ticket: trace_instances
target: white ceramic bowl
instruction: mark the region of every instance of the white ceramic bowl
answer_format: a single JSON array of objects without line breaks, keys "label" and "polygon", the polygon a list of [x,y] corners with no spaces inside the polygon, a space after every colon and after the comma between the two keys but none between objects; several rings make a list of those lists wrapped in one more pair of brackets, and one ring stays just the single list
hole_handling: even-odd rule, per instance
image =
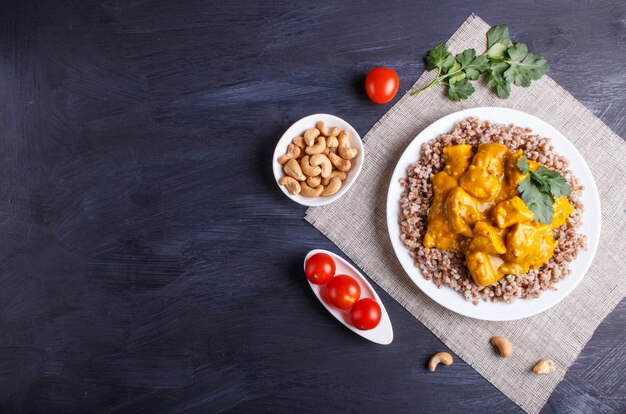
[{"label": "white ceramic bowl", "polygon": [[[273,155],[272,163],[276,183],[283,193],[292,200],[302,205],[309,206],[320,206],[328,204],[336,200],[346,193],[357,178],[361,171],[364,158],[364,150],[362,141],[360,136],[354,128],[346,121],[338,117],[327,114],[314,114],[305,117],[292,124],[285,132],[279,140]],[[295,195],[290,194],[284,186],[278,184],[279,180],[284,176],[283,166],[279,164],[277,160],[286,153],[288,146],[296,136],[302,136],[306,129],[314,128],[318,121],[324,121],[328,128],[337,127],[344,130],[348,133],[351,146],[358,150],[358,154],[352,161],[352,168],[346,173],[347,177],[339,191],[334,195],[327,197],[319,197],[311,198],[305,197],[299,194]]]},{"label": "white ceramic bowl", "polygon": [[[544,311],[555,305],[566,297],[581,281],[591,264],[599,243],[600,231],[600,200],[596,185],[590,170],[584,159],[571,142],[557,130],[542,120],[526,113],[506,108],[484,107],[469,109],[453,113],[438,120],[423,130],[408,146],[400,158],[391,178],[387,201],[387,223],[392,246],[403,268],[416,285],[427,295],[437,303],[459,314],[478,319],[495,321],[512,320],[528,317]],[[441,134],[450,131],[456,123],[472,116],[495,123],[510,124],[531,128],[534,134],[551,138],[555,151],[569,159],[570,168],[585,187],[582,193],[584,208],[582,224],[578,230],[587,236],[587,249],[579,252],[577,258],[568,265],[572,272],[568,277],[553,285],[557,289],[544,291],[538,299],[517,299],[513,303],[497,302],[480,302],[477,306],[467,301],[457,292],[447,287],[437,288],[433,282],[424,278],[419,268],[415,266],[407,248],[401,241],[398,220],[400,212],[399,200],[403,189],[399,182],[401,177],[406,177],[407,167],[419,158],[421,144]]]}]

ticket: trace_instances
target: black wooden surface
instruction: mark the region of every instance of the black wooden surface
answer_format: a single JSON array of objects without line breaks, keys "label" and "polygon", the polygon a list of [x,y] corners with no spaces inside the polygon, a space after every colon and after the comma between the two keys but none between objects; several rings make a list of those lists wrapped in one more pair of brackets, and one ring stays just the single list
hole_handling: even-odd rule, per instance
[{"label": "black wooden surface", "polygon": [[[438,339],[379,288],[396,330],[394,344],[385,347],[367,343],[337,323],[316,301],[302,276],[301,259],[310,248],[338,249],[302,219],[305,209],[287,200],[274,185],[270,164],[274,143],[290,123],[309,113],[328,112],[348,119],[363,135],[391,106],[370,104],[360,86],[365,73],[377,64],[395,68],[401,77],[401,92],[409,88],[423,69],[422,57],[430,46],[447,39],[472,11],[491,23],[509,23],[513,39],[525,41],[552,64],[550,75],[620,135],[626,137],[626,2],[543,2],[378,1],[322,3],[271,1],[39,1],[1,1],[0,24],[0,367],[0,411],[56,413],[257,412],[518,412],[522,411],[461,360],[433,375],[424,369],[428,356],[445,348]],[[599,328],[542,412],[599,413],[626,412],[626,302],[622,302]]]}]

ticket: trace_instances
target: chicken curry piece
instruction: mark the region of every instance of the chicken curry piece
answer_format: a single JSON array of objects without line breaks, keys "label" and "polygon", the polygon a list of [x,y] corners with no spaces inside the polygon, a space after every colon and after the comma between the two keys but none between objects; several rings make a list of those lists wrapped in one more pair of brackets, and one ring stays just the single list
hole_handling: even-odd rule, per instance
[{"label": "chicken curry piece", "polygon": [[[519,196],[517,186],[526,177],[515,165],[523,155],[522,150],[511,151],[504,145],[497,143],[479,144],[475,154],[471,145],[464,144],[448,146],[443,149],[445,168],[432,177],[434,195],[428,219],[428,227],[422,244],[428,248],[436,248],[451,252],[459,250],[464,253],[469,271],[476,283],[482,286],[493,284],[508,274],[522,274],[538,268],[551,258],[557,245],[553,237],[552,231],[566,222],[573,209],[567,198],[562,196],[556,199],[553,205],[554,213],[551,224],[547,225],[534,220],[534,215]],[[528,159],[529,168],[532,172],[541,166],[537,163]]]}]

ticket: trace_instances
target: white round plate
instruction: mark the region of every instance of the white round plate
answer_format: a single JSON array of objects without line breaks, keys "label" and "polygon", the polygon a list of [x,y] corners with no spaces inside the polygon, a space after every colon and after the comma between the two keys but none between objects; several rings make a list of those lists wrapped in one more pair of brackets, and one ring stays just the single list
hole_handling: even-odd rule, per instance
[{"label": "white round plate", "polygon": [[352,277],[358,282],[361,289],[361,294],[360,299],[369,298],[375,299],[380,306],[381,310],[381,319],[378,326],[370,330],[359,330],[352,325],[350,319],[350,310],[344,310],[338,309],[329,304],[324,299],[325,289],[326,285],[317,285],[309,282],[311,288],[318,299],[333,316],[349,329],[359,335],[373,342],[384,345],[390,344],[393,340],[393,331],[390,319],[383,303],[376,292],[362,274],[345,260],[332,252],[320,249],[316,249],[310,251],[306,256],[304,262],[304,267],[306,270],[306,263],[310,257],[318,253],[324,253],[330,255],[336,263],[336,270],[335,275],[345,274]]},{"label": "white round plate", "polygon": [[[392,175],[387,200],[387,222],[390,239],[397,257],[407,274],[420,289],[437,303],[457,313],[477,319],[495,321],[514,320],[528,317],[549,309],[568,295],[581,281],[591,264],[598,246],[600,233],[600,201],[596,185],[588,165],[572,143],[552,126],[534,116],[508,108],[480,107],[456,112],[441,118],[423,130],[408,146],[400,158]],[[477,306],[465,300],[463,296],[449,287],[438,288],[431,280],[424,279],[420,269],[415,266],[408,250],[400,239],[400,228],[398,221],[400,214],[399,201],[403,190],[400,184],[400,179],[406,176],[406,171],[410,164],[419,159],[421,144],[451,130],[456,123],[471,116],[494,123],[509,124],[530,128],[534,134],[551,139],[556,151],[569,160],[571,169],[584,186],[582,201],[585,207],[582,225],[578,230],[587,236],[587,250],[580,251],[578,256],[569,266],[572,272],[569,276],[555,285],[557,290],[547,290],[537,299],[517,299],[513,303],[497,302],[480,302]]]},{"label": "white round plate", "polygon": [[[339,117],[327,114],[314,114],[305,117],[295,122],[282,136],[278,142],[272,159],[274,176],[276,183],[284,194],[295,202],[307,206],[320,206],[328,204],[336,200],[346,193],[357,178],[362,168],[364,157],[364,150],[362,141],[360,136],[354,128],[347,122]],[[352,165],[351,169],[347,172],[347,176],[338,192],[331,196],[327,197],[322,197],[308,198],[301,195],[293,195],[288,192],[286,188],[277,182],[285,175],[283,171],[283,166],[279,164],[277,160],[286,153],[288,146],[296,136],[302,136],[306,129],[315,128],[317,121],[324,121],[328,128],[337,127],[348,132],[351,147],[358,149],[358,154],[355,158],[351,160]]]}]

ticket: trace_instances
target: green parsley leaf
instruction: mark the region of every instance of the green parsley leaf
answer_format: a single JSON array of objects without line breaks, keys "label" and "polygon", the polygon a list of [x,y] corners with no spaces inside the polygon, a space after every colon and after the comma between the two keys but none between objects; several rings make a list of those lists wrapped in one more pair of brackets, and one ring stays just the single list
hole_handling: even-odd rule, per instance
[{"label": "green parsley leaf", "polygon": [[511,46],[507,49],[507,53],[513,62],[520,62],[526,57],[528,53],[528,49],[526,44],[522,43],[517,43]]},{"label": "green parsley leaf", "polygon": [[518,161],[516,164],[516,165],[522,174],[527,174],[529,169],[529,165],[526,156],[522,156]]},{"label": "green parsley leaf", "polygon": [[448,79],[449,84],[453,84],[458,82],[466,78],[466,76],[465,72],[461,70],[461,71],[456,74],[452,76]]},{"label": "green parsley leaf", "polygon": [[509,36],[508,26],[504,25],[498,25],[491,28],[487,33],[487,42],[488,42],[486,55],[492,59],[504,59],[506,50],[512,43]]},{"label": "green parsley leaf", "polygon": [[543,75],[547,73],[549,69],[549,65],[545,59],[541,55],[534,53],[529,53],[519,66],[521,66],[529,75],[532,80],[536,80],[540,79]]},{"label": "green parsley leaf", "polygon": [[465,75],[463,78],[467,77],[470,80],[477,80],[481,73],[485,72],[489,67],[489,61],[485,55],[481,55],[476,58],[476,51],[473,49],[468,49],[463,52],[456,55],[456,60],[461,66],[461,68],[465,71]]},{"label": "green parsley leaf", "polygon": [[527,45],[523,43],[514,44],[510,41],[508,26],[504,25],[498,25],[491,28],[487,33],[487,50],[478,56],[475,49],[468,49],[456,55],[452,54],[445,44],[438,44],[426,54],[426,69],[439,71],[434,79],[426,86],[410,93],[414,96],[436,85],[447,87],[449,96],[455,100],[466,99],[475,89],[467,82],[476,80],[483,74],[487,74],[487,83],[502,100],[509,97],[511,84],[524,87],[529,86],[533,80],[537,80],[547,72],[550,67],[541,55],[534,53],[529,53]]},{"label": "green parsley leaf", "polygon": [[507,53],[511,59],[510,62],[510,67],[503,75],[507,82],[512,83],[518,86],[526,87],[530,86],[532,80],[537,80],[547,72],[549,68],[548,64],[542,56],[534,53],[528,53],[527,45],[520,43],[508,48]]},{"label": "green parsley leaf", "polygon": [[500,43],[496,43],[491,47],[487,50],[485,54],[491,59],[496,60],[501,60],[505,58],[505,54],[507,50],[506,46]]},{"label": "green parsley leaf", "polygon": [[437,68],[441,70],[445,67],[449,68],[453,64],[454,60],[454,56],[449,52],[447,46],[444,44],[437,44],[433,49],[429,51],[426,57],[426,69],[430,71]]},{"label": "green parsley leaf", "polygon": [[454,57],[454,55],[450,54],[445,60],[443,63],[442,68],[443,72],[446,73],[450,71],[451,67],[455,64],[456,64]]},{"label": "green parsley leaf", "polygon": [[535,204],[528,208],[533,212],[536,221],[545,224],[551,224],[553,219],[554,211],[553,205],[553,201],[552,197],[548,194],[544,193],[540,193],[539,197],[535,199]]},{"label": "green parsley leaf", "polygon": [[520,194],[524,194],[525,192],[528,196],[531,192],[536,190],[536,187],[531,184],[531,181],[528,176],[521,181],[519,183],[517,189]]},{"label": "green parsley leaf", "polygon": [[470,64],[465,67],[466,77],[470,80],[476,80],[480,75],[488,70],[490,66],[487,56],[483,55],[480,55],[473,60]]},{"label": "green parsley leaf", "polygon": [[545,224],[551,224],[554,212],[552,196],[548,193],[542,192],[529,175],[519,183],[518,190],[522,199],[534,216],[535,221],[538,221]]},{"label": "green parsley leaf", "polygon": [[510,83],[503,77],[503,73],[509,68],[509,64],[505,62],[499,62],[492,64],[490,69],[488,73],[488,80],[487,85],[495,89],[497,94],[500,98],[505,99],[509,97],[510,93]]},{"label": "green parsley leaf", "polygon": [[512,44],[509,35],[508,25],[497,25],[489,29],[487,33],[487,48],[490,49],[494,44],[498,43],[503,44],[506,48]]},{"label": "green parsley leaf", "polygon": [[567,196],[571,193],[571,189],[565,178],[560,175],[557,171],[550,170],[542,166],[535,171],[531,171],[532,178],[537,181],[542,183],[544,186],[554,197]]},{"label": "green parsley leaf", "polygon": [[550,179],[548,175],[549,171],[545,166],[541,166],[535,171],[531,171],[530,174],[531,181],[532,181],[544,192],[550,193]]},{"label": "green parsley leaf", "polygon": [[529,174],[518,185],[517,189],[523,201],[534,215],[536,221],[546,224],[551,224],[554,213],[554,209],[553,205],[556,197],[570,194],[571,190],[565,179],[556,171],[550,170],[542,165],[535,171],[529,171],[528,159],[524,156],[515,164],[523,174]]},{"label": "green parsley leaf", "polygon": [[448,86],[448,94],[451,99],[455,101],[466,99],[472,94],[475,90],[471,83],[470,84],[466,78],[455,83],[450,83]]},{"label": "green parsley leaf", "polygon": [[476,56],[476,51],[472,48],[473,49],[468,49],[461,53],[456,55],[456,60],[462,67],[466,67],[472,63]]},{"label": "green parsley leaf", "polygon": [[453,59],[453,63],[446,71],[446,73],[450,73],[450,74],[458,71],[462,68],[460,64],[454,60]]},{"label": "green parsley leaf", "polygon": [[571,193],[571,189],[568,183],[562,176],[557,179],[552,181],[550,186],[551,192],[554,197],[569,196]]}]

